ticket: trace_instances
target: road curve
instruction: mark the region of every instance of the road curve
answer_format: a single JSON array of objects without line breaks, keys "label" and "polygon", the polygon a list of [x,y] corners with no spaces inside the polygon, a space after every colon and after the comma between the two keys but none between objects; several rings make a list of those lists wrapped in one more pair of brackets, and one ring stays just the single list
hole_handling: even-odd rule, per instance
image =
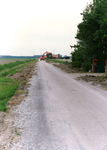
[{"label": "road curve", "polygon": [[[104,94],[92,88],[87,86],[83,83],[81,83],[75,80],[68,75],[52,65],[47,63],[43,61],[39,61],[37,64],[36,71],[37,75],[33,76],[30,83],[31,83],[28,96],[25,101],[21,103],[18,109],[18,113],[19,115],[16,119],[15,125],[25,129],[22,132],[22,138],[19,143],[13,146],[12,150],[17,150],[15,149],[22,150],[104,150],[107,145],[107,94]],[[23,118],[22,116],[23,113]]]}]

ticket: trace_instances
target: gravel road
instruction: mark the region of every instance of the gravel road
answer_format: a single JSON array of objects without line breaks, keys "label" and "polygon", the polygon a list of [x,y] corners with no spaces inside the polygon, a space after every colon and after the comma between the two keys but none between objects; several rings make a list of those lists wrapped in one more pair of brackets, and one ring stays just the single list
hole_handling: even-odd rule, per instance
[{"label": "gravel road", "polygon": [[18,106],[17,113],[14,126],[21,129],[21,140],[17,144],[13,144],[12,150],[106,150],[107,142],[107,92],[103,92],[85,84],[81,82],[75,80],[69,75],[68,75],[52,65],[47,63],[43,61],[38,61],[36,69],[36,75],[33,76],[30,83],[29,93],[25,100]]}]

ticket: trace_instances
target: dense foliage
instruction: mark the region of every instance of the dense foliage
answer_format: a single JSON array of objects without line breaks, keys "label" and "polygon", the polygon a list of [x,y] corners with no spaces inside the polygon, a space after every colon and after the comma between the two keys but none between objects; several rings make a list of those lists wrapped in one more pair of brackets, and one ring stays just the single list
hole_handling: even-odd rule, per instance
[{"label": "dense foliage", "polygon": [[52,53],[47,54],[49,53],[45,54],[48,56],[46,57],[52,59]]},{"label": "dense foliage", "polygon": [[98,59],[98,63],[101,64],[105,62],[105,59],[107,59],[107,1],[105,0],[93,0],[93,2],[86,6],[86,9],[81,14],[83,18],[82,17],[82,22],[78,24],[78,30],[75,38],[77,39],[77,45],[72,46],[70,45],[71,48],[74,48],[74,52],[70,53],[72,54],[72,60],[73,62],[77,62],[77,61],[82,63],[86,63],[86,62],[91,64],[93,59],[97,58]]}]

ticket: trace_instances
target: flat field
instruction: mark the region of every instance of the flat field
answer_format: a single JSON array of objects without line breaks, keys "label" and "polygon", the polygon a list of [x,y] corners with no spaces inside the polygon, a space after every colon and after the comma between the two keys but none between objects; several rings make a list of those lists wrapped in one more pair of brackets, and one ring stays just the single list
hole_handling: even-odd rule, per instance
[{"label": "flat field", "polygon": [[12,62],[19,61],[23,61],[27,59],[17,58],[0,58],[0,64],[6,64]]}]

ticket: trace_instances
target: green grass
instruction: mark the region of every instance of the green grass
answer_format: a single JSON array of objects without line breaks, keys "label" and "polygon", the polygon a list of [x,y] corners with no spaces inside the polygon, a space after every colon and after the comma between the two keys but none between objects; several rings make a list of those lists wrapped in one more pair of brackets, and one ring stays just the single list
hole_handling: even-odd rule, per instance
[{"label": "green grass", "polygon": [[9,68],[9,69],[14,67],[20,64],[25,63],[25,61],[17,61],[15,62],[11,62],[6,64],[0,65],[0,71],[5,70],[3,69]]},{"label": "green grass", "polygon": [[27,65],[34,62],[34,61],[38,61],[36,60],[30,59],[28,60],[22,61],[18,61],[6,64],[0,65],[0,111],[6,111],[7,109],[6,104],[11,98],[15,93],[15,92],[18,87],[20,82],[17,82],[7,77],[7,75],[17,73],[15,72],[19,72],[21,71],[16,71],[16,69],[21,69],[19,68],[24,67],[26,66],[27,68]]},{"label": "green grass", "polygon": [[63,64],[67,64],[65,65],[70,64],[71,64],[71,60],[69,59],[70,60],[62,59],[47,59],[48,61],[52,61],[56,63]]},{"label": "green grass", "polygon": [[6,77],[2,77],[1,79],[0,77],[0,111],[4,111],[8,108],[6,108],[6,104],[14,94],[19,85],[19,83],[14,81],[11,79]]},{"label": "green grass", "polygon": [[48,61],[52,61],[56,63],[60,63],[60,64],[65,62],[60,60],[54,59],[48,59]]},{"label": "green grass", "polygon": [[37,58],[36,60],[34,59],[28,59],[30,60],[26,59],[28,60],[22,61],[11,62],[7,64],[0,65],[0,77],[6,76],[10,74],[14,74],[18,72],[19,72],[21,71],[16,71],[17,68],[18,70],[21,66],[25,67],[29,64],[35,62],[33,61],[37,61]]},{"label": "green grass", "polygon": [[17,135],[21,136],[21,133],[17,132]]},{"label": "green grass", "polygon": [[11,62],[6,64],[2,64],[2,66],[0,63],[0,71],[4,70],[9,68],[9,69],[19,65],[21,64],[33,62],[35,60],[32,59],[28,59],[30,60],[19,61]]},{"label": "green grass", "polygon": [[0,77],[6,76],[10,74],[14,74],[18,72],[20,72],[15,70],[16,69],[12,69],[8,71],[6,71],[0,74]]}]

